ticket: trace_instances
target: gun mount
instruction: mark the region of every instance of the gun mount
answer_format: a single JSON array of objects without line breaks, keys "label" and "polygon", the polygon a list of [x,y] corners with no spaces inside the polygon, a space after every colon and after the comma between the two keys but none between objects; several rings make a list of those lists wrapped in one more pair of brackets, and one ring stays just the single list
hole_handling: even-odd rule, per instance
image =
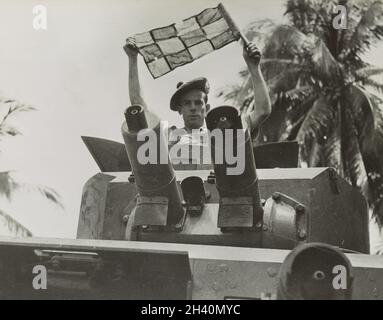
[{"label": "gun mount", "polygon": [[[253,150],[248,133],[242,129],[238,111],[234,108],[226,106],[214,109],[207,115],[207,124],[210,132],[218,128],[223,131],[221,143],[216,136],[211,135],[211,145],[213,165],[208,168],[185,170],[188,166],[183,166],[181,170],[174,170],[170,161],[165,164],[150,164],[142,165],[137,162],[137,148],[141,142],[137,142],[137,129],[146,129],[138,127],[130,131],[128,127],[134,127],[128,122],[145,123],[145,120],[128,117],[122,131],[134,176],[133,180],[130,172],[101,173],[90,179],[84,188],[77,238],[92,239],[125,240],[230,246],[278,249],[292,249],[302,243],[321,242],[349,250],[365,253],[369,253],[368,220],[368,210],[366,201],[357,189],[352,187],[330,168],[290,168],[256,169],[257,149]],[[226,171],[230,165],[224,161],[217,163],[217,152],[226,152],[216,148],[217,144],[225,149],[231,143],[236,144],[235,135],[241,130],[245,135],[241,146],[244,150],[245,166],[240,175],[227,175]],[[194,181],[196,191],[199,195],[200,214],[185,214],[190,211],[190,181]],[[159,217],[174,215],[173,221],[183,221],[175,228],[166,228],[154,229],[149,226],[158,225]],[[161,206],[156,202],[143,202],[139,200],[142,196],[174,198],[175,206],[167,209],[166,199]],[[128,108],[137,115],[144,116],[142,110],[136,107]],[[225,134],[226,129],[234,129],[234,135]],[[167,219],[161,218],[163,227]],[[162,134],[157,127],[154,131]]]},{"label": "gun mount", "polygon": [[[0,296],[4,298],[67,298],[126,299],[361,299],[383,299],[383,257],[369,255],[368,210],[366,201],[358,190],[336,174],[332,168],[297,168],[297,144],[293,142],[271,144],[252,147],[248,133],[242,130],[237,110],[228,106],[212,110],[207,117],[208,129],[221,131],[223,140],[216,149],[218,140],[211,140],[213,166],[196,164],[173,166],[171,162],[142,164],[137,159],[138,148],[146,141],[137,139],[138,132],[148,130],[143,110],[138,105],[128,108],[122,129],[125,145],[110,141],[87,137],[83,138],[102,171],[91,178],[84,185],[76,240],[28,239],[21,241],[11,239],[0,241]],[[245,168],[235,177],[226,174],[232,163],[217,160],[217,150],[226,148],[230,138],[235,146],[237,132],[244,132],[244,140],[238,144],[244,150]],[[48,290],[35,291],[31,287],[31,267],[37,263],[49,269]],[[340,265],[346,273],[345,287],[336,292],[330,285],[332,277]],[[159,126],[153,130],[158,136],[165,134]],[[238,130],[232,135],[225,135],[227,129]],[[161,141],[158,137],[157,148],[164,148]]]}]

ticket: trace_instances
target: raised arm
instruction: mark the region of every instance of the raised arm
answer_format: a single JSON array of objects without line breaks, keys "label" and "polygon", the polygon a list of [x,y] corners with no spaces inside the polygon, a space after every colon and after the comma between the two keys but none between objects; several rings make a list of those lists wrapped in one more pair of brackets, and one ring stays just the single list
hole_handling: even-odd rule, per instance
[{"label": "raised arm", "polygon": [[147,105],[144,101],[140,84],[138,70],[138,51],[136,47],[135,42],[133,38],[128,38],[124,47],[124,49],[129,58],[129,91],[130,101],[132,105],[138,104],[143,107],[145,111],[148,111]]},{"label": "raised arm", "polygon": [[250,75],[252,81],[254,93],[254,110],[249,114],[250,130],[252,131],[259,128],[266,119],[267,119],[271,112],[271,104],[268,87],[263,77],[260,66],[261,54],[259,50],[254,43],[250,43],[247,47],[244,47],[243,56],[247,64]]}]

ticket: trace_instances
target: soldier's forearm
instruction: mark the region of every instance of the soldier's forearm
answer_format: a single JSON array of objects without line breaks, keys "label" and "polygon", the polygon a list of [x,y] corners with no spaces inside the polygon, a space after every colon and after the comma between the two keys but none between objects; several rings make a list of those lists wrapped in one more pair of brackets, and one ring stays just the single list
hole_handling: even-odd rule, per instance
[{"label": "soldier's forearm", "polygon": [[250,115],[253,126],[258,126],[262,124],[267,118],[271,112],[271,104],[268,87],[263,77],[261,70],[259,66],[249,66],[249,69],[253,85],[254,95],[254,101],[255,105],[254,110]]},{"label": "soldier's forearm", "polygon": [[143,98],[142,92],[139,79],[138,70],[138,66],[137,57],[129,57],[129,91],[130,101],[132,105],[137,104],[141,105],[145,110],[147,110],[147,106]]}]

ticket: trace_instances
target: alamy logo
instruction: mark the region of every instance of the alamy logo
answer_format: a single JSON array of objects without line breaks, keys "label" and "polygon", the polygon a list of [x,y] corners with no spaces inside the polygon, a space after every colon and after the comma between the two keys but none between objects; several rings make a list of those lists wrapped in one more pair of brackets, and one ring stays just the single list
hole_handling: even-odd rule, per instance
[{"label": "alamy logo", "polygon": [[334,266],[332,273],[335,275],[332,282],[333,288],[336,290],[346,290],[347,288],[347,269],[345,266],[341,265]]},{"label": "alamy logo", "polygon": [[337,15],[333,18],[333,27],[338,30],[341,29],[347,29],[347,9],[345,6],[341,5],[338,5],[334,7],[333,13]]},{"label": "alamy logo", "polygon": [[[245,130],[240,129],[236,130],[230,129],[217,129],[201,134],[199,129],[190,131],[192,133],[188,133],[183,129],[174,130],[167,139],[164,134],[160,134],[158,139],[156,131],[151,129],[144,129],[139,132],[137,136],[137,141],[145,142],[137,149],[137,160],[141,165],[154,164],[168,164],[169,159],[168,154],[174,164],[190,164],[191,159],[195,164],[211,164],[209,141],[213,138],[214,144],[212,152],[214,152],[214,160],[215,164],[227,164],[227,175],[241,175],[245,169],[245,147],[246,137]],[[167,125],[167,121],[161,121],[160,126],[160,132],[166,132]],[[186,143],[182,143],[182,138],[186,138]],[[171,147],[168,146],[170,142]]]},{"label": "alamy logo", "polygon": [[37,275],[33,277],[32,285],[35,290],[46,290],[47,288],[47,270],[45,266],[43,265],[37,265],[33,267],[32,273]]},{"label": "alamy logo", "polygon": [[46,30],[47,28],[47,8],[43,5],[37,5],[32,8],[33,19],[32,24],[34,29],[37,30]]}]

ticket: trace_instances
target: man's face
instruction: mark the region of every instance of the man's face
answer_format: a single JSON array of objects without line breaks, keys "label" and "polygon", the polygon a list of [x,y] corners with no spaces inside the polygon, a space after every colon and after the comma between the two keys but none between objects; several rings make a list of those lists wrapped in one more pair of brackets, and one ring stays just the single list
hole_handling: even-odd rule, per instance
[{"label": "man's face", "polygon": [[203,125],[205,117],[210,108],[209,104],[206,104],[205,99],[205,93],[199,90],[191,90],[182,95],[179,100],[180,104],[179,113],[182,115],[186,128],[191,129],[198,129]]}]

